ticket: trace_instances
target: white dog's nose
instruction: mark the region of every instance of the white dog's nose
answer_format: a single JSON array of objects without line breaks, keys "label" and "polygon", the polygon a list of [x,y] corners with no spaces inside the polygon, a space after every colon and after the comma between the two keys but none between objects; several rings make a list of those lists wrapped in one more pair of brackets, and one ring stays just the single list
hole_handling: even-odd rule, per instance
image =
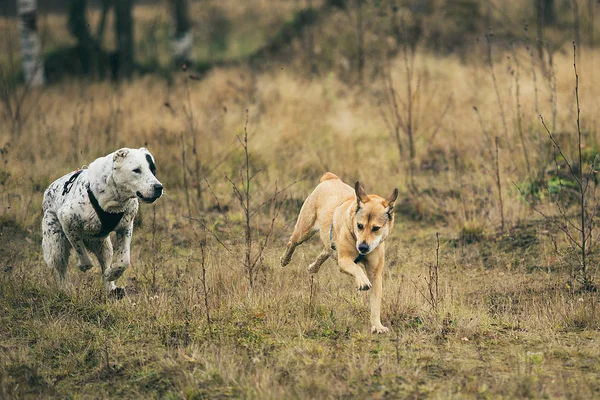
[{"label": "white dog's nose", "polygon": [[154,192],[154,196],[157,197],[161,196],[162,194],[163,188],[162,184],[158,183],[153,185]]}]

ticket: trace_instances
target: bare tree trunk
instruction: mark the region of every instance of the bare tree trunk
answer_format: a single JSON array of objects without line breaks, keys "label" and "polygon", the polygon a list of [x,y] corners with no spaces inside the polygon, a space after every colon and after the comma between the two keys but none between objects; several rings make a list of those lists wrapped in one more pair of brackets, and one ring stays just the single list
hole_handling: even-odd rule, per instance
[{"label": "bare tree trunk", "polygon": [[19,24],[21,43],[24,75],[26,84],[33,86],[41,86],[45,84],[43,58],[40,40],[37,30],[37,4],[36,0],[18,0],[17,4],[19,19]]},{"label": "bare tree trunk", "polygon": [[130,78],[133,72],[134,56],[134,46],[132,9],[133,7],[132,0],[119,0],[115,2],[115,15],[116,19],[115,24],[115,33],[117,44],[118,66],[118,78]]},{"label": "bare tree trunk", "polygon": [[365,52],[364,37],[364,32],[363,9],[362,4],[363,0],[357,0],[357,22],[356,26],[357,32],[357,63],[359,84],[362,85],[364,81]]},{"label": "bare tree trunk", "polygon": [[192,57],[193,40],[193,36],[189,19],[189,8],[187,0],[171,0],[171,8],[172,16],[175,28],[173,38],[170,45],[173,59],[177,65],[185,64],[189,64]]},{"label": "bare tree trunk", "polygon": [[536,7],[538,18],[542,18],[545,25],[551,25],[556,23],[556,19],[555,0],[536,0]]},{"label": "bare tree trunk", "polygon": [[[535,0],[536,7],[537,23],[537,45],[539,58],[543,61],[544,35],[544,29],[545,25],[553,25],[556,21],[556,16],[555,9],[554,0]],[[541,65],[544,66],[544,63]]]},{"label": "bare tree trunk", "polygon": [[97,27],[96,36],[96,41],[99,47],[102,46],[108,13],[112,5],[112,0],[102,0],[102,8],[101,17]]},{"label": "bare tree trunk", "polygon": [[77,39],[77,52],[80,64],[83,74],[89,75],[93,75],[94,71],[97,67],[97,52],[98,48],[92,36],[89,24],[86,17],[87,7],[87,0],[71,0],[70,4],[68,22],[69,32]]},{"label": "bare tree trunk", "polygon": [[589,21],[588,22],[588,27],[589,45],[592,49],[594,46],[594,18],[595,4],[594,6],[595,1],[593,0],[587,0],[588,14]]}]

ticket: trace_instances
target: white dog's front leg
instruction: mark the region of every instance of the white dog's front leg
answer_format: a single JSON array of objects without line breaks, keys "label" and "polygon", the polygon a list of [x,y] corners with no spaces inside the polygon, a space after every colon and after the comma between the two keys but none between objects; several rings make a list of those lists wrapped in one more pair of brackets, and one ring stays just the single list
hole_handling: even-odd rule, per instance
[{"label": "white dog's front leg", "polygon": [[119,278],[130,265],[130,247],[133,229],[133,221],[131,221],[126,228],[116,231],[115,256],[113,265],[105,270],[104,275],[105,279],[110,282]]},{"label": "white dog's front leg", "polygon": [[79,234],[73,230],[67,227],[64,232],[71,245],[74,249],[76,253],[77,257],[77,266],[80,270],[84,272],[92,268],[93,264],[92,260],[86,248],[83,240]]}]

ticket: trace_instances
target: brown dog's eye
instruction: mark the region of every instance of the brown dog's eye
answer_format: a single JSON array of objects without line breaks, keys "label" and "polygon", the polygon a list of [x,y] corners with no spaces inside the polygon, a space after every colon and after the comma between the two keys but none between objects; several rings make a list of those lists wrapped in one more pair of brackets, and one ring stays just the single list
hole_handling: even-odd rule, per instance
[{"label": "brown dog's eye", "polygon": [[363,224],[358,223],[357,226],[359,230],[363,230],[364,228]]},{"label": "brown dog's eye", "polygon": [[376,226],[375,225],[372,229],[372,231],[373,231],[375,232],[380,230],[380,227]]}]

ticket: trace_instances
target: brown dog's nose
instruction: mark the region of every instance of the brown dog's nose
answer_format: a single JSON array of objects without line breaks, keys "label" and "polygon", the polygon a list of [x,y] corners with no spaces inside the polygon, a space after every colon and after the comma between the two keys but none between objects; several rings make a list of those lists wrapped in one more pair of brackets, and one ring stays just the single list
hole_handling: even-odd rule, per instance
[{"label": "brown dog's nose", "polygon": [[364,253],[368,252],[369,248],[369,246],[366,242],[362,242],[364,243],[359,244],[358,249],[359,252],[364,254]]}]

